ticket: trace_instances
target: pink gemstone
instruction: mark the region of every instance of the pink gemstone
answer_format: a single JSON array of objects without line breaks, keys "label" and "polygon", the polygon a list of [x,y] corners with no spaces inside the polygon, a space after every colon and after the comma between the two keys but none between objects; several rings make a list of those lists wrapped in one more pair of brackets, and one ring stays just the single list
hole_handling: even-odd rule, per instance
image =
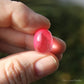
[{"label": "pink gemstone", "polygon": [[34,46],[35,50],[42,53],[46,53],[51,51],[53,42],[53,38],[51,32],[46,29],[41,29],[37,31],[34,36]]}]

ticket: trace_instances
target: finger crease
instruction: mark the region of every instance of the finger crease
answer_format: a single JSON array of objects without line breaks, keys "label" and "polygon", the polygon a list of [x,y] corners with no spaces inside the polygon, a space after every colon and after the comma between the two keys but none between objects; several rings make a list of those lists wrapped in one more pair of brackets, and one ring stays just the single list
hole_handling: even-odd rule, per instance
[{"label": "finger crease", "polygon": [[8,84],[10,84],[7,74],[5,69],[4,68],[4,73],[6,78],[8,82]]}]

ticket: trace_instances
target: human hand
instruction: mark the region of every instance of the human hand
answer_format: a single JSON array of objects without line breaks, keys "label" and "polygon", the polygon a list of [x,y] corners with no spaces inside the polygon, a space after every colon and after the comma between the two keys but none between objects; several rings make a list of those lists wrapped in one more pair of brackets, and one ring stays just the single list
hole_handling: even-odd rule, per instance
[{"label": "human hand", "polygon": [[[9,53],[13,54],[4,58],[0,59],[0,84],[28,84],[39,79],[52,73],[57,69],[59,64],[59,60],[61,57],[62,53],[58,55],[54,56],[56,55],[52,53],[42,54],[38,52],[34,51],[33,42],[33,36],[37,29],[44,28],[49,29],[50,25],[50,23],[48,19],[41,15],[36,13],[26,6],[20,2],[18,2],[7,0],[0,0],[0,51],[8,53]],[[57,38],[55,38],[59,40],[61,44],[65,45],[64,42]],[[14,54],[15,53],[17,54]]]}]

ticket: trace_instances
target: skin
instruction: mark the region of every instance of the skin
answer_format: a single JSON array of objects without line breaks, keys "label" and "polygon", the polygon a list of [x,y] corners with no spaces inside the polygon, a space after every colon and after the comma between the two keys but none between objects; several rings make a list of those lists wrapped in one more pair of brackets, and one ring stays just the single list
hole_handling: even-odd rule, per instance
[{"label": "skin", "polygon": [[[0,50],[1,52],[5,52],[10,54],[12,54],[4,58],[0,59],[0,84],[29,84],[39,79],[52,73],[57,70],[59,63],[59,61],[57,57],[62,55],[62,52],[60,55],[56,56],[55,54],[51,53],[44,54],[34,51],[33,44],[33,38],[35,31],[43,27],[49,30],[50,24],[49,20],[45,17],[41,15],[36,13],[25,5],[23,3],[19,2],[12,1],[8,0],[0,0]],[[62,42],[61,40],[60,42]]]}]

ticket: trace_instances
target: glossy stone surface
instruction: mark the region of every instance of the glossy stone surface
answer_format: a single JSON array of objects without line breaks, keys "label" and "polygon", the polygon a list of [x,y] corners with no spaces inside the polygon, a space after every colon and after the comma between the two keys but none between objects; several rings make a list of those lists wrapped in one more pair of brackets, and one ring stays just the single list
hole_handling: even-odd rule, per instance
[{"label": "glossy stone surface", "polygon": [[46,29],[41,29],[37,31],[34,36],[34,46],[35,50],[42,53],[46,53],[51,51],[53,42],[53,38],[51,33],[49,33],[51,32]]}]

